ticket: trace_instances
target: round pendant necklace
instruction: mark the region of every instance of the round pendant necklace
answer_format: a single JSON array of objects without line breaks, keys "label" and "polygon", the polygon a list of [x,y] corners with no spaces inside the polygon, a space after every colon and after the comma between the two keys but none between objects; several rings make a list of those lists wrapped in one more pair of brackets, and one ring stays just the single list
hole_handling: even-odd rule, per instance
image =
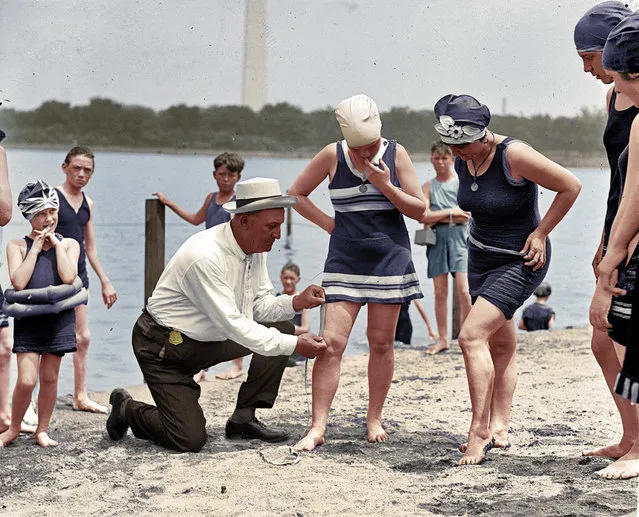
[{"label": "round pendant necklace", "polygon": [[363,193],[367,192],[368,189],[366,184],[364,183],[363,183],[359,186],[359,190],[362,194]]},{"label": "round pendant necklace", "polygon": [[475,165],[474,160],[470,160],[473,165],[474,172],[473,173],[473,182],[470,188],[472,192],[478,191],[479,187],[477,181],[477,173],[479,168],[481,168],[491,154],[494,146],[495,140],[494,135],[491,130],[492,139],[491,146],[488,153],[483,159],[478,166]]}]

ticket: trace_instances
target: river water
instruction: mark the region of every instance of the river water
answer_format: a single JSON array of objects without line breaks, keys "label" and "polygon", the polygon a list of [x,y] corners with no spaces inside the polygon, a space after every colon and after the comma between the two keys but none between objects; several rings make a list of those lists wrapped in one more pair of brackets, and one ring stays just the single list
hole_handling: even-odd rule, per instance
[{"label": "river water", "polygon": [[[99,257],[118,294],[118,302],[108,311],[102,303],[99,282],[90,267],[90,290],[89,317],[92,336],[89,357],[89,389],[95,391],[142,383],[142,377],[132,352],[130,341],[131,329],[142,308],[144,289],[144,200],[160,190],[186,209],[197,211],[207,194],[216,188],[212,175],[212,156],[145,154],[102,152],[96,156],[96,170],[86,190],[96,203],[94,215]],[[547,278],[554,290],[549,302],[555,310],[558,327],[586,325],[588,307],[594,284],[590,263],[599,240],[604,215],[609,173],[602,169],[572,169],[583,184],[583,190],[573,209],[551,236],[554,256]],[[269,269],[275,288],[279,288],[279,271],[286,261],[292,260],[299,264],[302,273],[300,287],[320,282],[328,243],[328,235],[293,212],[291,238],[287,241],[283,225],[283,236],[269,255]],[[64,177],[60,166],[65,154],[57,151],[9,150],[8,156],[13,199],[28,180],[43,179],[54,186],[63,183]],[[247,158],[243,179],[258,176],[277,177],[285,190],[308,161],[304,159]],[[201,229],[188,224],[166,209],[166,255],[168,260],[186,238]],[[425,298],[421,301],[434,327],[432,284],[426,277],[425,247],[414,247],[413,255]],[[366,310],[362,310],[354,328],[346,354],[359,354],[367,352]],[[14,218],[4,230],[3,249],[8,240],[25,235],[31,228],[14,207]],[[72,359],[65,356],[60,373],[59,394],[72,393]],[[410,308],[414,328],[413,345],[428,342],[428,333],[416,309]],[[323,209],[332,212],[326,184],[322,184],[311,197]],[[415,163],[421,183],[435,175],[429,162]],[[552,193],[540,189],[540,207],[543,213],[552,200]],[[319,326],[319,310],[311,310],[311,330],[317,333]],[[7,285],[7,273],[4,264],[0,271],[0,283]],[[407,225],[412,234],[420,225],[407,218]]]}]

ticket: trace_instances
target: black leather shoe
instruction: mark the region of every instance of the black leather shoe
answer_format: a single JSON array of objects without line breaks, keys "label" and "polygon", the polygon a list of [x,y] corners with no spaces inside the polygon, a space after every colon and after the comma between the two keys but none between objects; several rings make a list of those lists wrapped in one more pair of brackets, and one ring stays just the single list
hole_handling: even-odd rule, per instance
[{"label": "black leather shoe", "polygon": [[115,441],[120,440],[124,437],[129,427],[127,420],[121,415],[121,407],[123,402],[132,398],[130,394],[126,390],[117,388],[111,392],[109,401],[112,406],[111,411],[106,423],[106,429],[111,439]]},{"label": "black leather shoe", "polygon": [[289,438],[289,433],[276,429],[270,429],[262,422],[255,418],[247,423],[235,423],[228,419],[225,429],[225,434],[228,439],[259,439],[263,441],[272,443],[284,441]]}]

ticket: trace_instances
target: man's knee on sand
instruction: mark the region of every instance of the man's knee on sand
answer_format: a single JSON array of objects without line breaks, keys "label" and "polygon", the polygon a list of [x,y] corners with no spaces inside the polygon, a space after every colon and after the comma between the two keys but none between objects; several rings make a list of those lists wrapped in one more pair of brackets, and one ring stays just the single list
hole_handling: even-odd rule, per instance
[{"label": "man's knee on sand", "polygon": [[179,436],[173,436],[169,435],[167,438],[173,444],[172,448],[181,452],[198,452],[205,446],[207,439],[207,434],[204,426],[193,429],[184,429],[182,434]]}]

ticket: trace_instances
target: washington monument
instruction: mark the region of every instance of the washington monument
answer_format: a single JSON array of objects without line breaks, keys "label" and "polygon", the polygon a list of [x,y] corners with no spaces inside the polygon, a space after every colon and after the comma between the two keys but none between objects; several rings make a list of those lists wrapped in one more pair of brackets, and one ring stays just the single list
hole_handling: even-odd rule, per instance
[{"label": "washington monument", "polygon": [[261,110],[267,102],[266,28],[267,0],[246,0],[245,30],[243,74],[242,104],[249,107],[256,112]]}]

